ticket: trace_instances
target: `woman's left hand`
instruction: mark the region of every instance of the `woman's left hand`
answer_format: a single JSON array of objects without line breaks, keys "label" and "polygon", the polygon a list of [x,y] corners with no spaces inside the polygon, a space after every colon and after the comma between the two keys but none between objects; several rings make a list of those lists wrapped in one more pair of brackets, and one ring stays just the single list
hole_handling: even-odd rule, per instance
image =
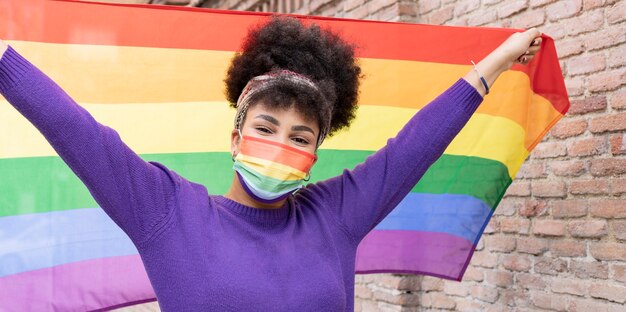
[{"label": "woman's left hand", "polygon": [[516,63],[526,65],[532,60],[540,48],[542,39],[541,34],[536,28],[531,28],[523,32],[517,32],[513,34],[502,43],[501,45],[496,48],[497,53],[501,54],[509,68]]}]

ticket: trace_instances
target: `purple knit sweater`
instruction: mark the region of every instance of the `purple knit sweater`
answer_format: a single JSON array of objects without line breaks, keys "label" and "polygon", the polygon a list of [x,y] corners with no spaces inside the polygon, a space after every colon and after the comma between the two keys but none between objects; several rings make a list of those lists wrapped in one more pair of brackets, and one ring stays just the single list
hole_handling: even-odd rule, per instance
[{"label": "purple knit sweater", "polygon": [[83,182],[99,205],[130,238],[138,249],[162,311],[354,311],[355,254],[358,244],[410,191],[426,171],[443,153],[445,149],[467,122],[482,101],[482,97],[473,86],[461,78],[411,118],[396,136],[388,140],[386,145],[352,170],[345,170],[338,176],[305,186],[280,209],[259,209],[243,205],[219,195],[208,194],[204,186],[187,180],[158,162],[143,160],[126,145],[115,130],[99,123],[49,78],[9,46],[0,61],[0,93],[41,132],[59,155]]}]

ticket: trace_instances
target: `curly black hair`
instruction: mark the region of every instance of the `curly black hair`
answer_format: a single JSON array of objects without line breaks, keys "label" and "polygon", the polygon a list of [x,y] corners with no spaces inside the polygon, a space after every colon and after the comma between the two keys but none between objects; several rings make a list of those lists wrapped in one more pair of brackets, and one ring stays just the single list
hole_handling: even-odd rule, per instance
[{"label": "curly black hair", "polygon": [[273,14],[265,21],[251,28],[243,42],[241,51],[236,53],[232,60],[225,79],[226,89],[226,96],[232,107],[236,107],[236,103],[243,89],[250,79],[276,69],[286,69],[306,76],[318,84],[328,104],[332,105],[332,117],[322,115],[324,102],[316,93],[298,89],[294,86],[281,85],[259,93],[250,104],[260,101],[272,108],[287,108],[296,103],[295,109],[308,118],[314,117],[321,126],[327,118],[331,118],[329,136],[349,125],[354,118],[356,112],[360,80],[363,76],[354,52],[356,45],[343,40],[340,35],[327,28],[322,28],[315,22],[306,27],[299,19],[285,15]]}]

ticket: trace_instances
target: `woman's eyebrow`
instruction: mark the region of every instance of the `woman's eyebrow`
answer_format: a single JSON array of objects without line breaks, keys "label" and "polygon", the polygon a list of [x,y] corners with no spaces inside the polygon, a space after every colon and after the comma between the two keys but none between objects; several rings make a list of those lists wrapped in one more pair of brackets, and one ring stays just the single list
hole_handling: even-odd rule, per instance
[{"label": "woman's eyebrow", "polygon": [[292,131],[307,131],[314,135],[314,131],[309,127],[302,125],[298,125],[296,126],[292,126]]},{"label": "woman's eyebrow", "polygon": [[275,118],[271,116],[263,114],[259,115],[258,115],[254,118],[260,118],[268,121],[272,123],[277,126],[280,126],[280,122]]}]

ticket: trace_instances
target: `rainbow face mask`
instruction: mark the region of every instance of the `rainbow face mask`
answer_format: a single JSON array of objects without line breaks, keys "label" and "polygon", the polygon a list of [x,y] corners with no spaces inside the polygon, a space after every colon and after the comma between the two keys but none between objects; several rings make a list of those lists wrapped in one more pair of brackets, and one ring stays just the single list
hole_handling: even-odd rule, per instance
[{"label": "rainbow face mask", "polygon": [[307,176],[317,157],[316,155],[306,152],[284,144],[256,137],[244,136],[240,135],[241,139],[240,146],[240,151],[234,159],[233,169],[237,172],[238,179],[245,190],[251,197],[258,201],[268,203],[274,202],[284,199],[296,190],[302,187]]}]

